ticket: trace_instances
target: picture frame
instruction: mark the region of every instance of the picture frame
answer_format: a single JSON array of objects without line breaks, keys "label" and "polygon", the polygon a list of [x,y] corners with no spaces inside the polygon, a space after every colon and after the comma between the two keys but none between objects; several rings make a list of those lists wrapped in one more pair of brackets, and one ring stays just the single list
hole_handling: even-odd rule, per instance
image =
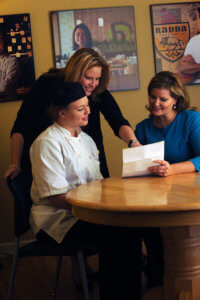
[{"label": "picture frame", "polygon": [[[122,6],[120,7],[92,8],[88,9],[50,11],[50,17],[52,37],[53,47],[54,63],[55,67],[60,68],[65,66],[69,58],[78,48],[87,47],[92,48],[98,52],[110,65],[110,74],[109,91],[119,91],[124,90],[139,89],[139,76],[138,61],[136,37],[136,33],[134,15],[134,6]],[[79,32],[85,32],[85,42],[76,40]]]},{"label": "picture frame", "polygon": [[26,93],[29,91],[35,80],[35,72],[33,56],[32,38],[31,33],[30,14],[26,13],[25,14],[5,15],[0,15],[0,102],[12,101],[17,100],[22,100]]},{"label": "picture frame", "polygon": [[185,85],[200,84],[200,72],[196,68],[197,64],[200,63],[200,56],[198,55],[200,46],[200,2],[185,2],[183,3],[157,4],[150,5],[150,9],[152,33],[154,55],[155,69],[156,73],[163,71],[170,71],[178,75]]}]

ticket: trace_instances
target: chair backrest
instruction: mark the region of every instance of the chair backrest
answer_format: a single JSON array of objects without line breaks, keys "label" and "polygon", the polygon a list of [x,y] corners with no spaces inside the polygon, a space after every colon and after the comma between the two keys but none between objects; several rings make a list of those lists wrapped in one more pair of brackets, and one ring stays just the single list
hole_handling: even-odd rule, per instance
[{"label": "chair backrest", "polygon": [[30,213],[30,209],[32,205],[32,201],[31,199],[30,192],[32,181],[32,175],[29,173],[23,173],[23,172],[13,179],[7,178],[7,185],[14,199],[14,228],[15,236],[19,237],[23,234],[30,229],[29,218]]}]

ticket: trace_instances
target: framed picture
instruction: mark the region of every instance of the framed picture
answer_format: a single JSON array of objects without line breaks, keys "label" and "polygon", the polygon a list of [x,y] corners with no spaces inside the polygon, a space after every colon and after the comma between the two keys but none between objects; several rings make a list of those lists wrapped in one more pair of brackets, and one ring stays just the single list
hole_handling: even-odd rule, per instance
[{"label": "framed picture", "polygon": [[184,3],[160,4],[150,5],[151,20],[154,52],[155,66],[156,73],[165,70],[167,70],[178,74],[182,80],[184,84],[200,84],[200,66],[198,70],[198,65],[200,61],[200,2],[186,2]]},{"label": "framed picture", "polygon": [[85,47],[94,48],[110,65],[111,74],[110,78],[109,89],[112,91],[135,89],[139,89],[139,79],[138,62],[135,25],[134,16],[134,8],[131,6],[123,6],[121,7],[100,8],[88,9],[82,9],[59,11],[54,11],[50,12],[52,31],[55,67],[59,68],[65,66],[69,58],[77,49]]},{"label": "framed picture", "polygon": [[21,100],[31,87],[35,80],[35,73],[33,57],[30,16],[29,14],[18,14],[16,15],[1,15],[0,18],[0,102],[10,101],[17,100]]}]

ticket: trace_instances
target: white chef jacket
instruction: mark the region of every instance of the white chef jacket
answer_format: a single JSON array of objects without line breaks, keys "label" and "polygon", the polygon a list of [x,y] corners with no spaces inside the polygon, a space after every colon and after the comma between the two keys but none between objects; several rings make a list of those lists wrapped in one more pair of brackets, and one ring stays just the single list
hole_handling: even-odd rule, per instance
[{"label": "white chef jacket", "polygon": [[68,231],[74,225],[77,220],[70,211],[53,205],[47,197],[64,193],[66,193],[73,188],[86,183],[103,178],[100,172],[99,162],[97,149],[95,144],[91,137],[85,133],[81,131],[77,137],[72,137],[70,132],[56,123],[54,123],[38,136],[30,148],[30,156],[32,167],[33,181],[31,189],[31,195],[33,203],[30,216],[30,223],[35,233],[35,234],[41,229],[48,234],[59,243],[61,242]]}]

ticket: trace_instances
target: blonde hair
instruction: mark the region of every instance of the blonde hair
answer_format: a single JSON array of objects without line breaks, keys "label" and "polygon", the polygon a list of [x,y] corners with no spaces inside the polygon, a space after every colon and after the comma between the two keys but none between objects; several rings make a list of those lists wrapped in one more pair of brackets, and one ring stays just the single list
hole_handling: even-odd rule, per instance
[{"label": "blonde hair", "polygon": [[90,48],[82,48],[78,50],[69,58],[69,59],[63,71],[64,73],[64,81],[79,82],[80,82],[83,77],[85,72],[89,69],[93,67],[98,66],[102,68],[101,77],[99,83],[99,84],[93,92],[91,96],[95,99],[97,95],[104,91],[107,87],[109,82],[109,77],[110,71],[109,66],[103,58],[94,50]]}]

